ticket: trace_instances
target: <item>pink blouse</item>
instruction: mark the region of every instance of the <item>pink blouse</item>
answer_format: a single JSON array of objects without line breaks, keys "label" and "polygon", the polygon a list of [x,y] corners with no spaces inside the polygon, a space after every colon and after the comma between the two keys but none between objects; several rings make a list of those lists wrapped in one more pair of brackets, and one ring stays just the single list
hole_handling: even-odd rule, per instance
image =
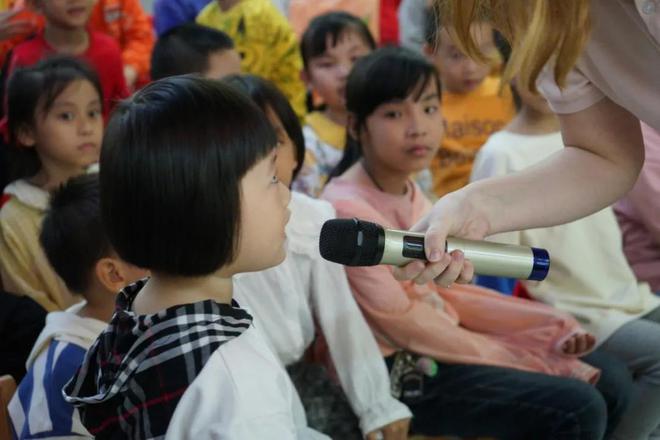
[{"label": "pink blouse", "polygon": [[[508,297],[480,287],[469,285],[456,285],[448,289],[439,288],[432,283],[420,287],[409,281],[401,282],[395,279],[390,266],[347,267],[348,277],[356,299],[379,344],[383,355],[388,356],[401,349],[428,356],[443,362],[463,364],[482,364],[577,378],[595,383],[599,374],[598,370],[560,351],[563,342],[575,334],[583,332],[576,321],[567,315],[540,303]],[[321,195],[334,205],[339,217],[355,217],[376,222],[386,227],[401,229],[409,229],[431,206],[416,184],[410,182],[409,190],[405,196],[396,196],[379,191],[360,166],[360,172],[352,178],[343,177],[332,180]]]}]

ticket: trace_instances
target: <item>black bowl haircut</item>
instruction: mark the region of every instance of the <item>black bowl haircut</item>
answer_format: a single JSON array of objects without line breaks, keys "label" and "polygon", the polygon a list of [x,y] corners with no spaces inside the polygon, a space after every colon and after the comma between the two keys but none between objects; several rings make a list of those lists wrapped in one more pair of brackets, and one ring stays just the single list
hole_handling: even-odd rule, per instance
[{"label": "black bowl haircut", "polygon": [[211,274],[234,260],[240,234],[241,214],[241,180],[249,170],[275,148],[276,136],[264,113],[249,99],[222,82],[190,76],[178,76],[164,79],[150,84],[118,107],[109,124],[101,153],[100,172],[102,217],[112,246],[125,261],[158,273],[176,276],[202,276]]}]

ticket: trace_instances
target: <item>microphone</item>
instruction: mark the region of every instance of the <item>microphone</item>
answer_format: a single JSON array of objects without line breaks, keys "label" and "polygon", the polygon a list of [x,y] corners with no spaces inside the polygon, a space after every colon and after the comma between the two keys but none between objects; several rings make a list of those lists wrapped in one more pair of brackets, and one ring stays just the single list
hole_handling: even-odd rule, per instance
[{"label": "microphone", "polygon": [[[353,219],[335,219],[326,221],[321,230],[319,244],[321,256],[327,260],[347,266],[372,266],[382,264],[401,266],[415,259],[426,260],[424,248],[424,234],[383,228],[377,224],[355,218]],[[548,250],[523,246],[454,238],[449,237],[446,242],[445,251],[461,250],[474,266],[476,274],[541,281],[546,278],[551,263]]]}]

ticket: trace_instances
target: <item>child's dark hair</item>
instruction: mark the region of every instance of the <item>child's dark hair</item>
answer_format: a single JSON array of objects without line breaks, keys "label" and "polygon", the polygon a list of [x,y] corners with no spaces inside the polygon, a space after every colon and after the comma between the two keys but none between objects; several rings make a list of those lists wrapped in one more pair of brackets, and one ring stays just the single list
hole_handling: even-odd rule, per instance
[{"label": "child's dark hair", "polygon": [[35,148],[27,148],[19,143],[19,134],[21,130],[34,128],[37,121],[48,113],[58,96],[72,83],[79,80],[89,81],[97,92],[101,101],[103,100],[103,92],[97,75],[94,70],[82,61],[69,57],[58,56],[48,58],[31,67],[17,69],[11,76],[8,84],[7,95],[8,112],[7,117],[10,148],[8,161],[11,180],[29,177],[37,173],[42,166]]},{"label": "child's dark hair", "polygon": [[234,260],[240,234],[241,204],[241,179],[261,159],[266,157],[276,146],[276,136],[266,116],[252,101],[232,87],[219,81],[190,76],[175,76],[152,83],[118,106],[108,126],[102,148],[100,165],[101,199],[102,218],[112,246],[122,259],[136,266],[174,276],[201,276],[211,274]]},{"label": "child's dark hair", "polygon": [[40,238],[41,244],[51,265],[71,291],[82,294],[89,288],[95,266],[99,259],[109,255],[110,249],[107,237],[101,223],[100,210],[99,179],[97,174],[88,174],[71,179],[52,194],[49,209],[44,218]]},{"label": "child's dark hair", "polygon": [[377,46],[375,41],[365,22],[359,18],[346,12],[337,11],[323,14],[314,18],[307,27],[301,39],[301,53],[305,70],[309,67],[310,60],[316,57],[323,55],[327,50],[328,37],[330,37],[332,46],[336,45],[338,40],[345,32],[349,31],[356,32],[371,49],[375,50]]},{"label": "child's dark hair", "polygon": [[209,69],[209,57],[212,53],[223,50],[229,50],[234,48],[233,40],[224,32],[194,23],[185,23],[168,31],[159,38],[153,50],[151,58],[151,76],[154,81],[166,77],[194,73],[201,73]]},{"label": "child's dark hair", "polygon": [[264,112],[269,108],[275,113],[280,120],[289,137],[292,141],[296,150],[295,155],[297,161],[297,165],[293,172],[292,181],[294,180],[302,167],[304,161],[305,151],[305,143],[303,134],[299,119],[290,104],[288,100],[278,88],[272,83],[258,76],[247,74],[240,75],[230,75],[223,80],[243,93],[255,102]]},{"label": "child's dark hair", "polygon": [[[434,66],[421,55],[408,49],[393,47],[387,47],[375,51],[357,61],[348,78],[346,88],[346,104],[348,112],[352,114],[355,119],[354,126],[358,133],[364,128],[367,119],[380,105],[397,100],[404,100],[412,93],[416,93],[415,100],[420,99],[424,88],[431,82],[435,82],[439,95],[441,91],[438,73]],[[346,145],[342,159],[334,170],[330,173],[330,178],[338,177],[362,157],[362,148],[358,139],[353,138],[349,130],[346,137]]]}]

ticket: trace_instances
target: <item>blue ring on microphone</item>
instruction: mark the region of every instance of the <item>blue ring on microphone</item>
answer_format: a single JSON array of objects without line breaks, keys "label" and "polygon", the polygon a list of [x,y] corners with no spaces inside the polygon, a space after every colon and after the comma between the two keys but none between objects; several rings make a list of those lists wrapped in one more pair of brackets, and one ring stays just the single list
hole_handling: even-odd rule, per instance
[{"label": "blue ring on microphone", "polygon": [[536,281],[543,281],[547,277],[550,267],[550,257],[548,251],[544,249],[536,248],[532,248],[534,263],[532,271],[528,279]]}]

